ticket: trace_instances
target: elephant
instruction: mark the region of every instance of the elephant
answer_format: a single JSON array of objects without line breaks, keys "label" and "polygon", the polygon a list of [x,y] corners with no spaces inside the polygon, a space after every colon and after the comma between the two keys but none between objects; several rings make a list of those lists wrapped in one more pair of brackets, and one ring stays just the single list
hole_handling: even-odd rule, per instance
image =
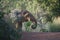
[{"label": "elephant", "polygon": [[[31,26],[32,29],[35,29],[37,26],[37,22],[35,18],[29,11],[25,10],[17,11],[19,10],[14,10],[13,14],[15,18],[14,22],[12,23],[15,23],[16,26],[15,26],[17,30],[22,30],[22,23],[24,22],[31,21],[33,24]],[[11,15],[12,15],[12,14],[11,13]]]},{"label": "elephant", "polygon": [[35,18],[29,11],[25,10],[20,10],[22,11],[17,10],[13,10],[9,15],[9,17],[12,19],[12,23],[15,24],[15,27],[17,34],[18,32],[21,37],[22,33],[22,23],[24,22],[31,21],[33,24],[31,26],[32,29],[36,29],[37,25],[37,22]]}]

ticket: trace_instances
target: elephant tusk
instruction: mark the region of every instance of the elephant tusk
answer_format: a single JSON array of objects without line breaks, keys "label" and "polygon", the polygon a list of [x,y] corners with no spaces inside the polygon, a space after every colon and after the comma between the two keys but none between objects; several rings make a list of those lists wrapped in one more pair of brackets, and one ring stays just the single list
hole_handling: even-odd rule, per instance
[{"label": "elephant tusk", "polygon": [[27,13],[23,16],[25,17],[30,13]]},{"label": "elephant tusk", "polygon": [[18,23],[16,23],[16,30],[18,27]]},{"label": "elephant tusk", "polygon": [[30,19],[31,18],[27,17],[28,21],[30,21]]}]

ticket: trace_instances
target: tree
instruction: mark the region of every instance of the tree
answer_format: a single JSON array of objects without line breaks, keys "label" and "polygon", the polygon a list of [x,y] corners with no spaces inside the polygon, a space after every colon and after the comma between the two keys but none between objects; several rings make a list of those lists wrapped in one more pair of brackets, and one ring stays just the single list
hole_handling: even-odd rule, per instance
[{"label": "tree", "polygon": [[[58,0],[37,0],[37,1],[40,5],[42,9],[43,7],[44,11],[45,11],[50,15],[46,17],[48,18],[46,19],[51,19],[52,21],[52,18],[60,16],[60,1]],[[52,16],[51,17],[51,18],[48,17]]]}]

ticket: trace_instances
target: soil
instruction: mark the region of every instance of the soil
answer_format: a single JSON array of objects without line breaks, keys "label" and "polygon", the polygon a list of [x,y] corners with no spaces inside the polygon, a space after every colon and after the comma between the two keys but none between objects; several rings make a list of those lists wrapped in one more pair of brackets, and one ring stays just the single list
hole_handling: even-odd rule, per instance
[{"label": "soil", "polygon": [[24,32],[23,31],[21,40],[60,40],[60,32]]}]

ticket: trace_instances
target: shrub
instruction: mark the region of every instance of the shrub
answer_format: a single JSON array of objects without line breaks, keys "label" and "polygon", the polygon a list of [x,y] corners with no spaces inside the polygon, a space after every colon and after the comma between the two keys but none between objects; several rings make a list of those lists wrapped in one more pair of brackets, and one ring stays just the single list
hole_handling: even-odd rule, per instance
[{"label": "shrub", "polygon": [[25,23],[25,27],[27,32],[31,31],[30,30],[30,26],[32,22],[30,21],[29,21]]},{"label": "shrub", "polygon": [[60,25],[54,24],[50,24],[50,32],[60,32]]}]

